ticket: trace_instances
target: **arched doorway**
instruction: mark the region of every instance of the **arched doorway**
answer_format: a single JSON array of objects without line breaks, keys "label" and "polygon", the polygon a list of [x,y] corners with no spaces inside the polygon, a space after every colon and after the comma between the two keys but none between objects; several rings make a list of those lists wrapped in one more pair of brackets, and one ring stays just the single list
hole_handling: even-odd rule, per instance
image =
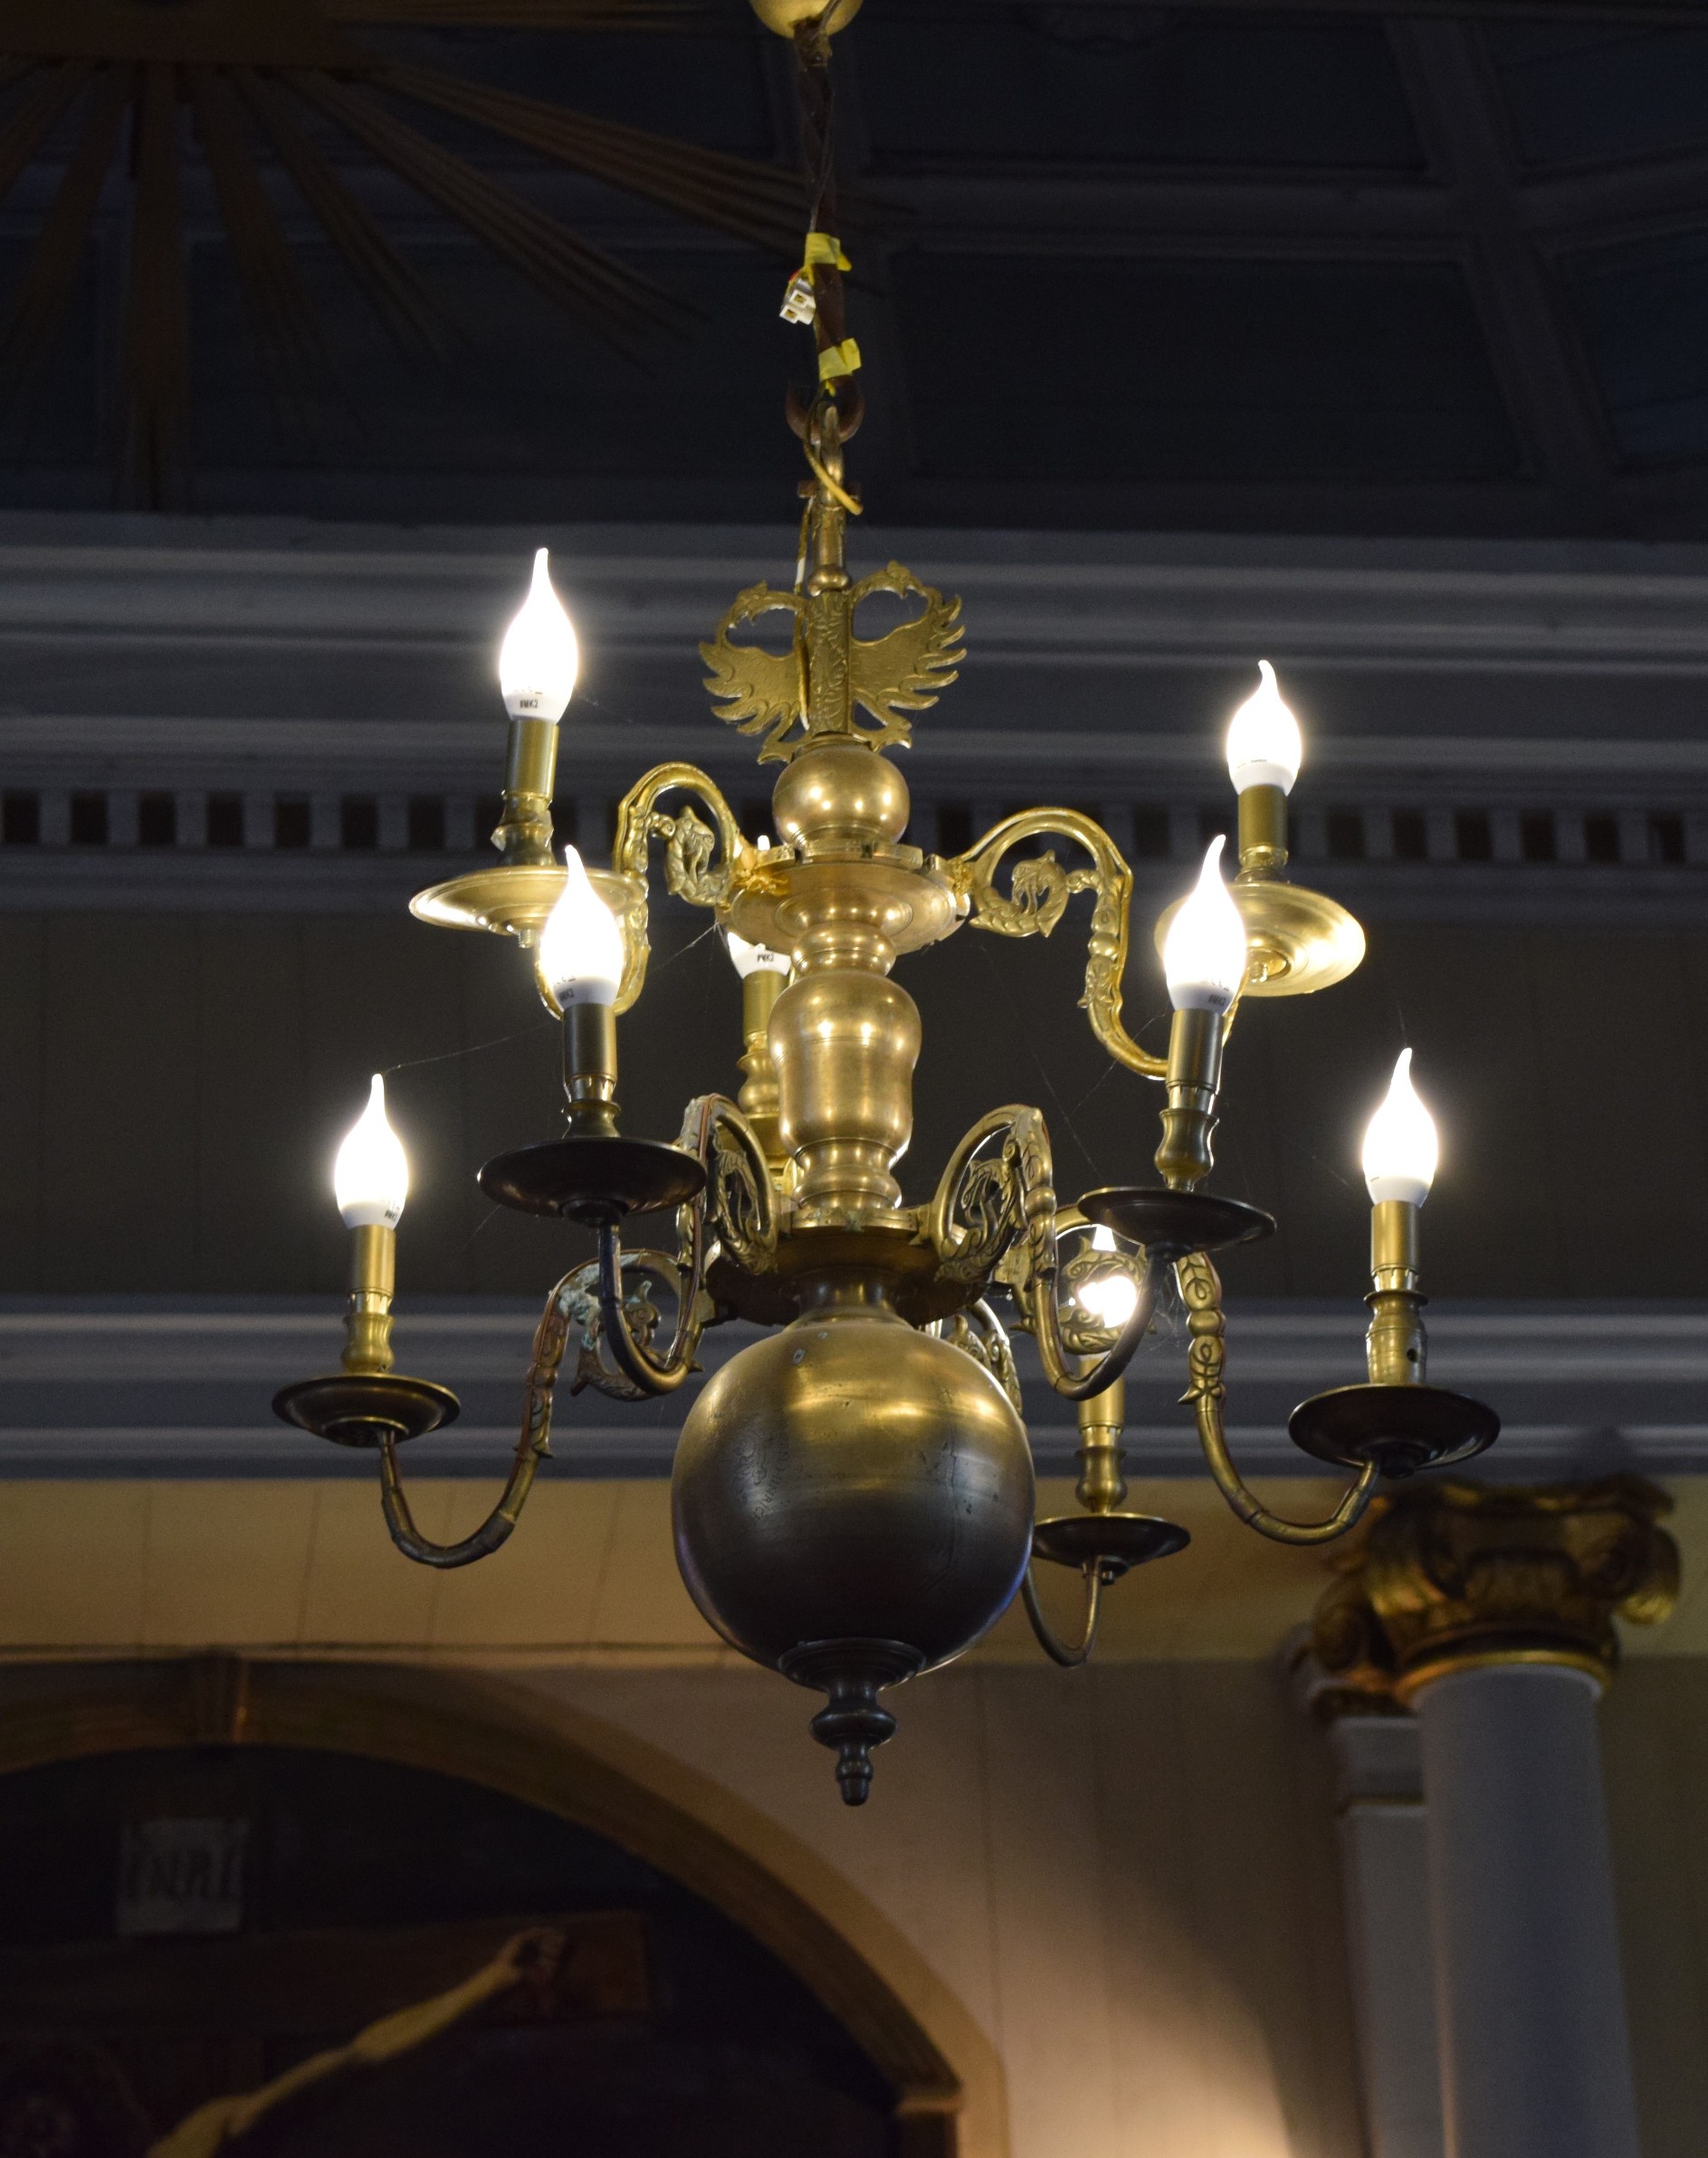
[{"label": "arched doorway", "polygon": [[959,2082],[928,2035],[868,1964],[809,1906],[731,1844],[600,1761],[469,1689],[463,1701],[356,1667],[208,1659],[38,1673],[0,1722],[0,2100],[33,2059],[50,2090],[86,2084],[109,2144],[89,2141],[90,2158],[125,2152],[124,2105],[156,2134],[215,2092],[253,2087],[377,2016],[458,1985],[523,1924],[548,1924],[564,1944],[552,1986],[491,2003],[401,2064],[345,2081],[342,2096],[283,2110],[248,2141],[278,2158],[408,2148],[421,2158],[530,2158],[529,2138],[591,2158],[660,2158],[664,2150],[807,2152],[823,2158],[953,2158]]}]

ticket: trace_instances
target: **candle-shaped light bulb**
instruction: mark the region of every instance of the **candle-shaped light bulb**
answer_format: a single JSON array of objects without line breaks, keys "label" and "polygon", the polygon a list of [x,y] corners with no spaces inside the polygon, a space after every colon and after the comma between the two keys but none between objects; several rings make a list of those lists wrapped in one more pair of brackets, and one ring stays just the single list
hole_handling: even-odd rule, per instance
[{"label": "candle-shaped light bulb", "polygon": [[408,1164],[403,1145],[386,1119],[383,1076],[373,1075],[367,1105],[339,1147],[334,1168],[334,1192],[343,1221],[348,1227],[395,1227],[403,1213],[408,1189]]},{"label": "candle-shaped light bulb", "polygon": [[622,931],[615,916],[593,886],[576,847],[568,846],[564,855],[566,876],[563,890],[541,930],[539,947],[539,970],[562,1008],[579,1004],[614,1006],[624,970],[625,957]]},{"label": "candle-shaped light bulb", "polygon": [[1410,1074],[1412,1051],[1407,1047],[1398,1056],[1387,1095],[1370,1121],[1363,1140],[1361,1164],[1371,1202],[1398,1201],[1415,1207],[1422,1205],[1431,1189],[1438,1160],[1438,1140],[1435,1122],[1415,1090]]},{"label": "candle-shaped light bulb", "polygon": [[738,975],[745,981],[755,974],[766,972],[786,975],[790,971],[791,962],[789,957],[765,945],[749,942],[731,931],[725,931],[725,938],[730,959]]},{"label": "candle-shaped light bulb", "polygon": [[1295,782],[1302,759],[1302,736],[1296,718],[1281,695],[1274,666],[1266,660],[1259,661],[1260,686],[1233,714],[1226,736],[1226,759],[1232,783],[1238,793],[1257,786],[1273,786],[1287,793]]},{"label": "candle-shaped light bulb", "polygon": [[[1119,1332],[1133,1313],[1139,1297],[1138,1284],[1125,1272],[1112,1272],[1087,1280],[1078,1290],[1077,1302],[1089,1317],[1107,1331]],[[1101,1224],[1093,1230],[1090,1249],[1096,1254],[1114,1254],[1118,1247],[1113,1232]]]},{"label": "candle-shaped light bulb", "polygon": [[1218,834],[1208,846],[1196,887],[1176,912],[1164,941],[1163,964],[1170,1001],[1176,1010],[1226,1011],[1243,986],[1248,960],[1245,928],[1218,868],[1225,840]]},{"label": "candle-shaped light bulb", "polygon": [[571,699],[578,673],[578,647],[575,631],[553,587],[549,570],[549,550],[542,547],[536,551],[530,588],[525,603],[510,625],[501,647],[499,663],[500,686],[511,718],[558,721]]}]

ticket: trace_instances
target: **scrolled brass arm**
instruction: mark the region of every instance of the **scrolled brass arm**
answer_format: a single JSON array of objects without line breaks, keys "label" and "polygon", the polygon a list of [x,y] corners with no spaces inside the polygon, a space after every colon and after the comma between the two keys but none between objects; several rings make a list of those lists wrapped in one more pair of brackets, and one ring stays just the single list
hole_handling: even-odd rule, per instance
[{"label": "scrolled brass arm", "polygon": [[[1052,934],[1072,894],[1090,889],[1095,896],[1089,936],[1084,992],[1082,1000],[1098,1040],[1116,1061],[1140,1075],[1160,1080],[1167,1075],[1167,1060],[1145,1051],[1128,1035],[1121,1021],[1123,978],[1128,959],[1132,880],[1131,869],[1107,833],[1093,818],[1067,808],[1037,808],[1004,818],[969,850],[946,865],[972,908],[971,925],[1012,937]],[[1016,864],[1007,894],[997,888],[995,877],[1006,855],[1017,845],[1040,835],[1068,838],[1090,855],[1093,867],[1065,870],[1049,855]]]},{"label": "scrolled brass arm", "polygon": [[1195,1252],[1176,1262],[1176,1274],[1188,1316],[1190,1382],[1182,1401],[1194,1408],[1200,1445],[1214,1481],[1232,1511],[1246,1524],[1274,1541],[1293,1545],[1327,1543],[1347,1532],[1360,1520],[1369,1504],[1379,1472],[1375,1462],[1367,1463],[1331,1515],[1318,1523],[1301,1523],[1275,1514],[1262,1504],[1239,1475],[1227,1448],[1222,1408],[1225,1399],[1225,1321],[1221,1307],[1219,1276],[1207,1255]]},{"label": "scrolled brass arm", "polygon": [[[618,804],[613,845],[613,874],[628,880],[632,895],[623,913],[627,961],[617,1003],[619,1012],[629,1010],[642,991],[650,954],[645,893],[650,843],[655,836],[665,842],[665,884],[673,893],[696,905],[715,909],[727,900],[738,872],[755,858],[756,851],[746,840],[722,793],[709,776],[692,764],[678,761],[663,764],[645,774]],[[710,827],[687,806],[673,815],[656,807],[663,797],[674,791],[692,795],[711,815]]]},{"label": "scrolled brass arm", "polygon": [[[1106,1390],[1125,1370],[1152,1322],[1158,1271],[1148,1255],[1134,1309],[1108,1351],[1087,1367],[1066,1342],[1057,1293],[1057,1209],[1048,1131],[1040,1112],[1028,1105],[1010,1105],[989,1112],[966,1133],[950,1156],[926,1214],[925,1227],[947,1275],[968,1281],[986,1278],[1010,1251],[1020,1247],[1020,1273],[1014,1293],[1026,1324],[1035,1335],[1045,1376],[1056,1393],[1078,1401]],[[998,1137],[1004,1141],[999,1157],[981,1159],[982,1151]]]},{"label": "scrolled brass arm", "polygon": [[450,1570],[470,1564],[494,1552],[511,1534],[531,1489],[541,1460],[549,1458],[554,1391],[572,1321],[579,1268],[564,1276],[551,1291],[536,1332],[527,1379],[522,1425],[510,1474],[498,1504],[475,1531],[456,1543],[440,1543],[424,1536],[416,1526],[403,1487],[394,1435],[386,1432],[380,1442],[381,1494],[386,1522],[393,1542],[406,1558],[438,1570]]},{"label": "scrolled brass arm", "polygon": [[608,1223],[598,1230],[598,1309],[602,1341],[618,1373],[643,1394],[656,1397],[674,1391],[691,1372],[708,1315],[702,1285],[712,1243],[726,1243],[744,1265],[761,1265],[777,1243],[775,1197],[762,1143],[736,1104],[720,1095],[706,1095],[690,1103],[680,1143],[699,1159],[708,1173],[703,1192],[679,1213],[682,1236],[676,1321],[670,1349],[660,1358],[635,1337],[629,1322],[623,1288],[624,1258],[619,1225]]}]

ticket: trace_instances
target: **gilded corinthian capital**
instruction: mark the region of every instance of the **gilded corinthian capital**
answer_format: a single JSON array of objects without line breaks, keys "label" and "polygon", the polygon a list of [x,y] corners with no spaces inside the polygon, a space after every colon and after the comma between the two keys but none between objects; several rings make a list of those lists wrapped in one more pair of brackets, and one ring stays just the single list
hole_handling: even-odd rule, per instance
[{"label": "gilded corinthian capital", "polygon": [[1504,1486],[1452,1483],[1417,1486],[1371,1504],[1367,1533],[1341,1561],[1341,1577],[1322,1597],[1314,1614],[1312,1648],[1323,1670],[1344,1689],[1407,1704],[1420,1688],[1451,1670],[1503,1663],[1543,1663],[1579,1669],[1605,1682],[1618,1658],[1615,1618],[1652,1625],[1670,1614],[1678,1586],[1678,1547],[1658,1523],[1673,1503],[1660,1487],[1632,1475],[1588,1483],[1541,1486]]}]

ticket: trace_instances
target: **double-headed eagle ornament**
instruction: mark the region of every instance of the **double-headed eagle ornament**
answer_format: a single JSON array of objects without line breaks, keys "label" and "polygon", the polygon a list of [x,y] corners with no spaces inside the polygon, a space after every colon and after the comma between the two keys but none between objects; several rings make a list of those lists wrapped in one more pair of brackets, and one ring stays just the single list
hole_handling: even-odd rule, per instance
[{"label": "double-headed eagle ornament", "polygon": [[[940,689],[955,681],[963,653],[959,598],[948,599],[893,561],[855,583],[787,593],[761,584],[742,592],[701,654],[711,672],[705,684],[719,707],[718,716],[749,735],[767,731],[759,760],[787,762],[812,740],[838,736],[857,740],[875,749],[911,741],[911,721],[904,715],[934,706]],[[875,640],[863,640],[853,634],[854,616],[864,600],[879,592],[923,600],[922,612]],[[790,649],[783,654],[730,641],[732,629],[778,610],[795,616]],[[856,706],[878,723],[867,728],[856,718]]]}]

